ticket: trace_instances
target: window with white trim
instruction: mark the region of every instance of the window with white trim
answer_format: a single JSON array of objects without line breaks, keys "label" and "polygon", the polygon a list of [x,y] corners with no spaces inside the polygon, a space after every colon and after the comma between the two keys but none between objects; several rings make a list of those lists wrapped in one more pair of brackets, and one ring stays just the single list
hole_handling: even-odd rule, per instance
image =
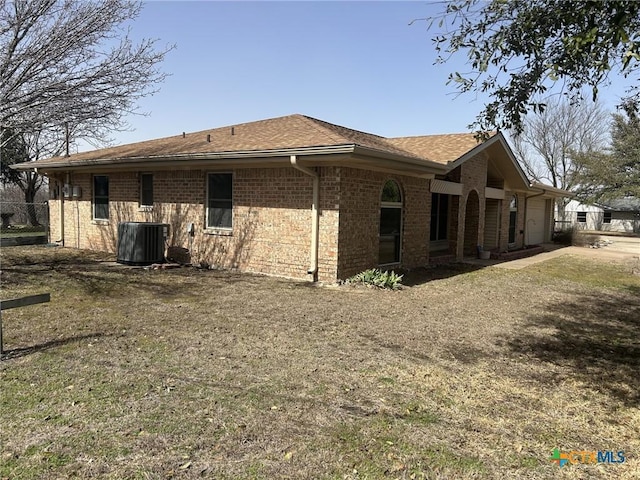
[{"label": "window with white trim", "polygon": [[95,175],[93,178],[93,219],[98,220],[109,220],[109,177],[105,175]]},{"label": "window with white trim", "polygon": [[612,219],[612,212],[610,211],[605,211],[603,214],[603,223],[606,224],[610,224]]},{"label": "window with white trim", "polygon": [[587,221],[587,212],[582,211],[578,211],[580,212],[577,212],[577,222],[580,223],[586,223]]},{"label": "window with white trim", "polygon": [[225,229],[230,230],[232,226],[233,188],[233,175],[230,173],[209,173],[207,184],[207,227],[214,229]]}]

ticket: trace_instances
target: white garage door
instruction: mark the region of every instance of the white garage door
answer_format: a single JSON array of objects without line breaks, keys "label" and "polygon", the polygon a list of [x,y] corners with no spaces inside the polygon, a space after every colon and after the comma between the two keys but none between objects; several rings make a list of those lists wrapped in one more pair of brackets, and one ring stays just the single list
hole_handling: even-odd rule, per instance
[{"label": "white garage door", "polygon": [[525,243],[529,245],[539,244],[545,242],[546,220],[545,222],[546,200],[541,198],[532,198],[528,200],[527,207],[527,224],[525,234]]}]

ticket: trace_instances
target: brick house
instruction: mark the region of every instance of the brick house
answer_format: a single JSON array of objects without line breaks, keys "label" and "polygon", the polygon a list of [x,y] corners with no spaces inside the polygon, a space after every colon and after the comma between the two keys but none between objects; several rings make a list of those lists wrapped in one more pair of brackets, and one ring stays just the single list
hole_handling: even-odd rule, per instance
[{"label": "brick house", "polygon": [[[498,253],[551,239],[553,197],[566,193],[543,185],[531,185],[515,159],[503,135],[499,133],[479,145],[472,134],[386,138],[299,115],[286,116],[22,164],[17,169],[34,169],[50,178],[51,239],[69,247],[114,252],[117,244],[117,225],[124,221],[170,223],[169,245],[190,248],[192,262],[204,261],[216,267],[335,283],[370,267],[413,268],[427,265],[431,261],[451,261],[475,254],[478,245]],[[190,224],[195,225],[193,238],[187,231]]]}]

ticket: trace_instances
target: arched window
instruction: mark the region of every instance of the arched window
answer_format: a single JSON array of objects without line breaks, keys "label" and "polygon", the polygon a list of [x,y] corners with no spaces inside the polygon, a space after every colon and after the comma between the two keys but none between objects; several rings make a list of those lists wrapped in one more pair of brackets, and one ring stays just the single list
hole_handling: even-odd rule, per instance
[{"label": "arched window", "polygon": [[511,199],[509,207],[509,219],[508,242],[510,244],[514,244],[516,241],[516,233],[517,211],[518,203],[517,196],[513,195]]},{"label": "arched window", "polygon": [[402,223],[402,194],[399,186],[394,180],[388,180],[384,185],[382,192],[381,199],[379,242],[379,264],[384,265],[398,263],[400,262]]}]

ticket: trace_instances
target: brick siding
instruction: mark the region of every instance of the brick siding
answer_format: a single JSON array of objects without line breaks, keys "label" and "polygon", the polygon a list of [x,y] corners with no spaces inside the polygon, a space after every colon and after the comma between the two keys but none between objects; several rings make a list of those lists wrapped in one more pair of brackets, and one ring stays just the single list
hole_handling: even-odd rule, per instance
[{"label": "brick siding", "polygon": [[[81,199],[64,199],[65,246],[111,252],[116,252],[118,223],[125,221],[158,222],[170,224],[169,245],[190,248],[187,225],[194,222],[196,234],[193,239],[192,262],[204,262],[217,267],[299,278],[308,278],[307,272],[310,262],[312,178],[292,168],[236,169],[233,173],[233,231],[212,233],[205,228],[206,216],[206,170],[160,171],[153,172],[154,194],[153,210],[139,208],[139,174],[135,172],[125,173],[107,173],[109,180],[109,221],[92,220],[93,175],[89,174],[72,174],[71,184],[82,188]],[[320,232],[321,244],[319,270],[319,278],[335,281],[337,250],[337,221],[336,196],[338,189],[334,168],[322,168]],[[60,200],[53,200],[51,208],[52,239],[60,239]]]},{"label": "brick siding", "polygon": [[[277,168],[253,168],[224,170],[233,173],[233,227],[231,232],[207,230],[206,223],[207,170],[187,170],[144,172],[153,174],[154,205],[151,209],[139,206],[140,172],[117,172],[99,173],[109,176],[109,221],[92,220],[93,173],[71,173],[70,184],[82,188],[82,197],[64,199],[64,246],[111,252],[116,252],[118,222],[127,221],[170,223],[169,245],[191,249],[193,263],[204,262],[215,267],[304,279],[313,279],[307,272],[310,264],[313,181],[311,177],[291,167]],[[401,269],[428,265],[431,204],[430,181],[426,179],[344,167],[329,166],[316,168],[320,176],[318,280],[334,282],[378,265],[381,194],[385,182],[392,178],[401,188],[403,200]],[[460,258],[483,243],[487,160],[484,155],[477,155],[449,174],[447,180],[464,183],[462,196],[450,196],[449,235],[450,253]],[[509,193],[502,203],[499,249],[506,250],[508,241]],[[52,240],[61,239],[60,222],[61,199],[53,199],[50,206]],[[524,225],[524,195],[519,194],[517,245],[522,245],[521,231]],[[189,222],[195,225],[195,236],[191,240],[186,232]]]},{"label": "brick siding", "polygon": [[403,199],[402,250],[400,268],[411,268],[427,265],[428,261],[428,249],[431,201],[428,180],[424,179],[349,168],[341,168],[340,184],[338,278],[344,279],[368,268],[376,267],[378,263],[381,195],[384,184],[389,180],[395,180],[400,187]]}]

